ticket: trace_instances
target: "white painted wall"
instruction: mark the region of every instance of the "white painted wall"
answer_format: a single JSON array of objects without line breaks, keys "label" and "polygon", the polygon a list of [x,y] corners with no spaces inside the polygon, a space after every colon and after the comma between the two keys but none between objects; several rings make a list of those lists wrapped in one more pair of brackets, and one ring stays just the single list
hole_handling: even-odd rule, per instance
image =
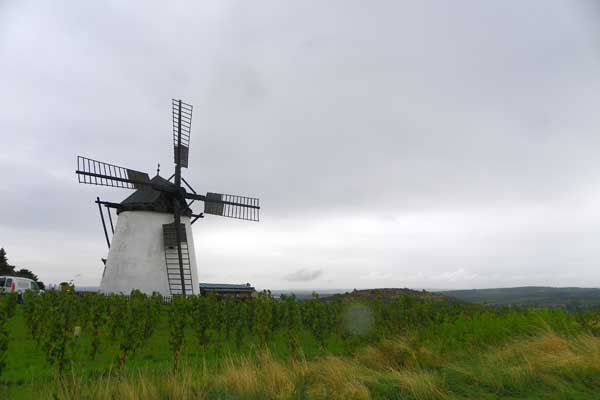
[{"label": "white painted wall", "polygon": [[[169,214],[146,211],[124,211],[119,214],[100,287],[100,291],[105,294],[116,293],[129,294],[134,288],[148,294],[158,292],[166,296],[171,295],[168,285],[164,252],[162,224],[173,223],[173,215]],[[193,238],[189,217],[181,216],[181,222],[185,224],[189,250],[193,289],[193,294],[198,294],[199,290],[198,275]]]}]

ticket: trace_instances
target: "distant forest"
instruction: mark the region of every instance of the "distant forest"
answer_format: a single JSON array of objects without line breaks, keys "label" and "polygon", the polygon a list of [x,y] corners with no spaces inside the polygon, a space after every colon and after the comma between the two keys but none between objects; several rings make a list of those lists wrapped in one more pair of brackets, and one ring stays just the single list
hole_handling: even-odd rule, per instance
[{"label": "distant forest", "polygon": [[541,306],[560,307],[566,309],[579,309],[600,307],[600,288],[559,287],[546,287],[528,286],[526,287],[461,290],[443,291],[438,293],[450,297],[456,298],[464,301],[485,304],[492,306]]},{"label": "distant forest", "polygon": [[0,248],[0,275],[18,276],[28,278],[36,281],[41,289],[45,289],[43,282],[38,280],[38,276],[34,274],[30,269],[22,268],[17,270],[16,267],[8,263],[7,253],[4,248]]}]

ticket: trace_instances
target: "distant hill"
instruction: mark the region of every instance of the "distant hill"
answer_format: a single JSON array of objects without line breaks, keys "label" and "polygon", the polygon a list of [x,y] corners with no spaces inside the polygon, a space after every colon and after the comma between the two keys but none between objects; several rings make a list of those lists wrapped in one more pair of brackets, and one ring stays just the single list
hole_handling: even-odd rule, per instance
[{"label": "distant hill", "polygon": [[[293,294],[296,298],[300,300],[304,300],[312,298],[313,293],[317,293],[321,297],[325,297],[330,296],[335,294],[344,293],[350,289],[270,289],[271,294],[275,297],[278,298],[284,295],[288,296]],[[259,289],[256,290],[260,291]]]},{"label": "distant hill", "polygon": [[506,306],[510,305],[523,306],[543,306],[560,307],[568,309],[583,308],[587,308],[600,306],[600,288],[556,287],[546,287],[529,286],[523,287],[488,289],[454,290],[448,291],[440,291],[439,293],[449,297],[453,297],[464,301],[476,303],[486,304],[494,306]]},{"label": "distant hill", "polygon": [[358,300],[371,301],[371,300],[392,301],[396,300],[404,296],[410,296],[419,300],[436,301],[451,301],[456,299],[450,299],[444,294],[434,293],[423,290],[414,290],[406,288],[380,288],[376,289],[372,289],[354,290],[350,292],[336,294],[329,296],[323,298],[327,300],[334,300],[338,299],[352,301]]}]

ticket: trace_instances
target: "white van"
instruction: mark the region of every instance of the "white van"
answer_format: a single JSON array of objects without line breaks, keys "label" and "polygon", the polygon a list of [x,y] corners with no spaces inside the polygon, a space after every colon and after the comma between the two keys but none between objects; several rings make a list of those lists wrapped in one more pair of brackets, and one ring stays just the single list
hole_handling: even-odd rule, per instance
[{"label": "white van", "polygon": [[40,291],[39,287],[36,282],[28,278],[12,276],[0,276],[0,293],[6,293],[13,292],[22,293],[27,290],[31,290]]}]

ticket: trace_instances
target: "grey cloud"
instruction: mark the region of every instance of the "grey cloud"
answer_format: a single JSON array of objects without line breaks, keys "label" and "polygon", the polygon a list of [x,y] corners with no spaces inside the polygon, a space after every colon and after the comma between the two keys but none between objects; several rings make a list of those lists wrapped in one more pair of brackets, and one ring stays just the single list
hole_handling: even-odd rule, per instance
[{"label": "grey cloud", "polygon": [[301,268],[289,274],[285,275],[284,279],[288,281],[295,282],[308,282],[313,281],[323,275],[323,269],[313,269],[315,270],[305,268]]}]

